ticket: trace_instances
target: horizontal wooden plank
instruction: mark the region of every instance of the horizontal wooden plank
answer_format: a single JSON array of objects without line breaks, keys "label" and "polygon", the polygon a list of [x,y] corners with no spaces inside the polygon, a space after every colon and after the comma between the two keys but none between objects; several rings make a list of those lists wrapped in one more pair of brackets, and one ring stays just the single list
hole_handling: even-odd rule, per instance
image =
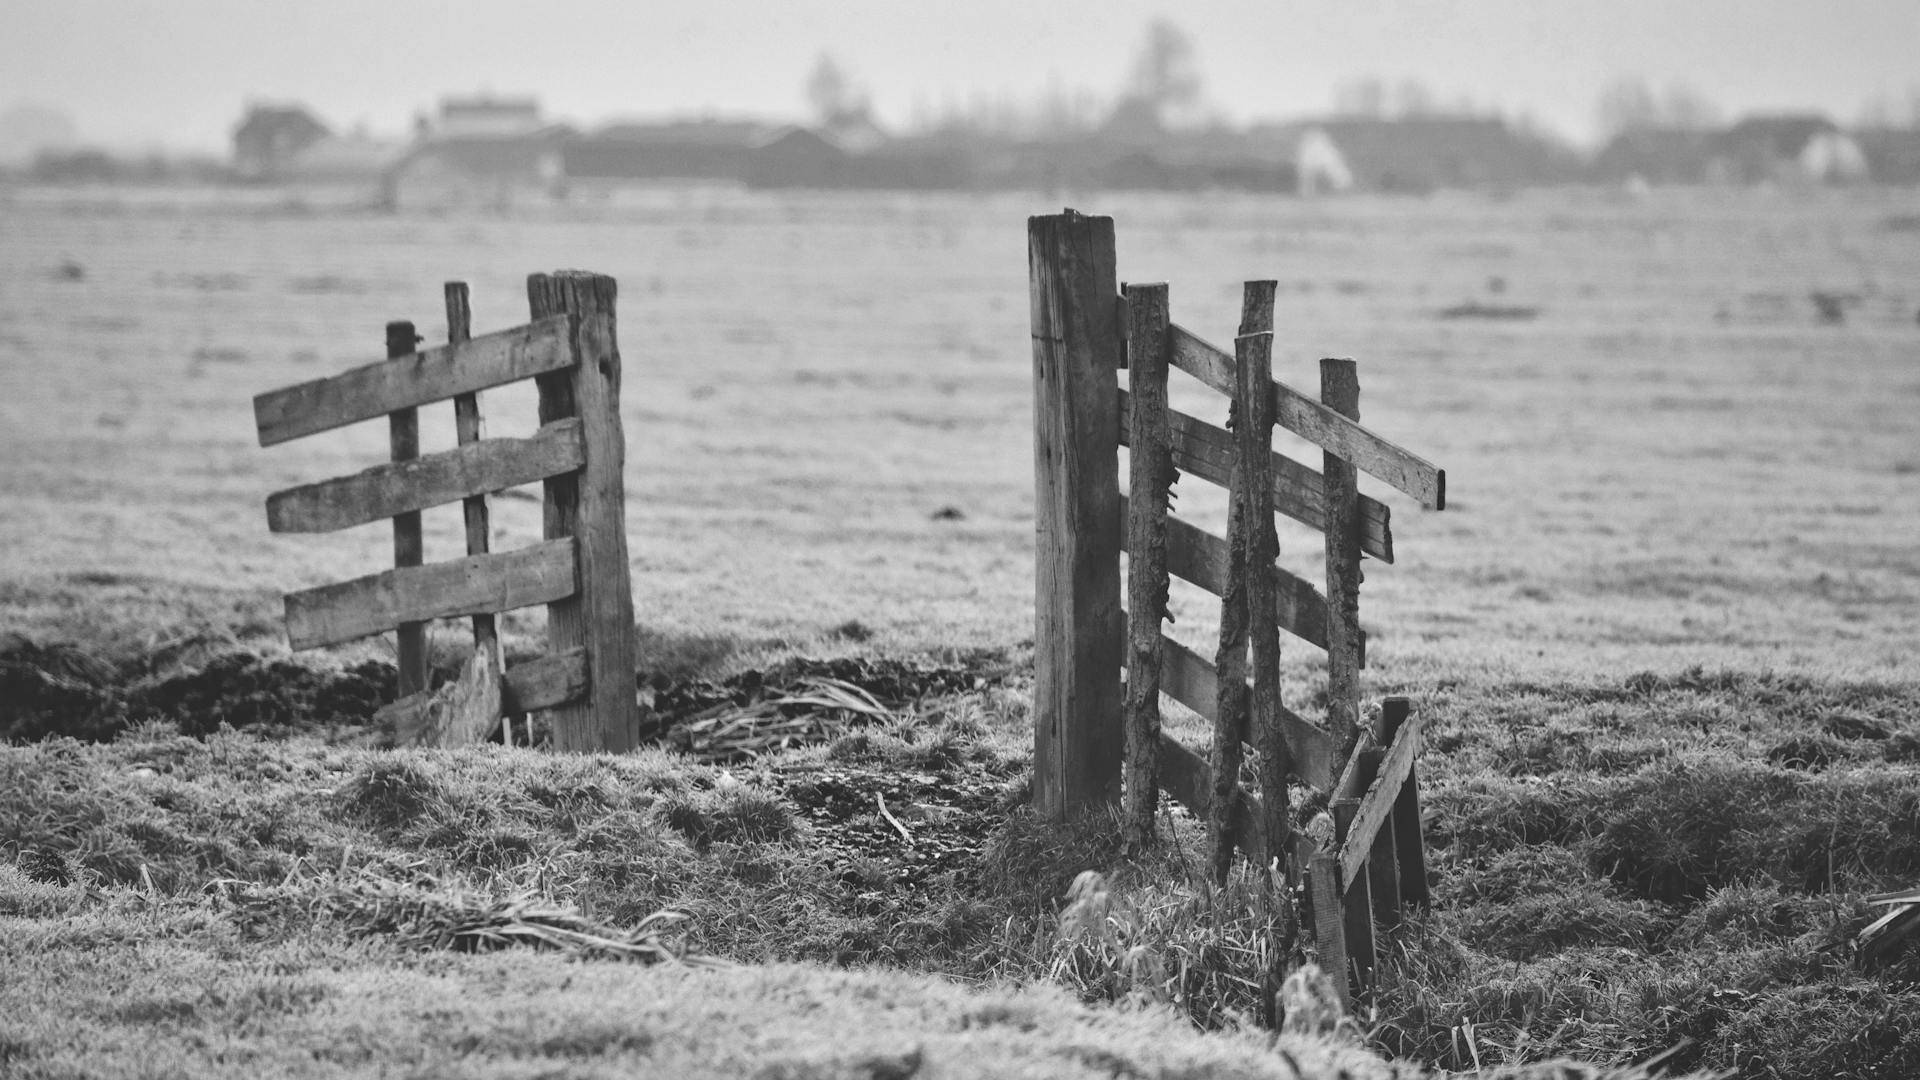
[{"label": "horizontal wooden plank", "polygon": [[1375,837],[1390,817],[1401,788],[1411,773],[1418,755],[1423,718],[1417,713],[1409,716],[1387,751],[1378,775],[1362,797],[1360,808],[1341,847],[1340,856],[1342,886],[1353,882],[1365,866]]},{"label": "horizontal wooden plank", "polygon": [[[1219,596],[1224,596],[1228,584],[1231,553],[1226,541],[1175,516],[1169,515],[1167,521],[1167,569],[1170,574]],[[1281,567],[1275,566],[1275,617],[1280,628],[1324,650],[1326,646],[1328,609],[1323,595],[1316,587]],[[1127,512],[1127,497],[1122,495],[1120,501],[1123,521]]]},{"label": "horizontal wooden plank", "polygon": [[[1426,509],[1445,509],[1445,471],[1285,384],[1273,381],[1274,417],[1277,423],[1420,501]],[[1233,396],[1234,380],[1234,356],[1209,343],[1176,323],[1172,328],[1173,364],[1222,394]]]},{"label": "horizontal wooden plank", "polygon": [[[1162,789],[1198,817],[1206,819],[1212,787],[1211,768],[1203,755],[1162,732],[1158,760],[1159,779]],[[1260,834],[1260,797],[1236,786],[1229,821],[1236,848],[1256,863],[1264,858],[1265,847]],[[1293,848],[1296,861],[1302,866],[1321,851],[1308,837],[1296,830],[1293,834]]]},{"label": "horizontal wooden plank", "polygon": [[[1230,473],[1236,452],[1231,434],[1224,429],[1170,408],[1168,412],[1174,462],[1179,469],[1225,488],[1230,485]],[[1322,476],[1316,470],[1276,452],[1272,456],[1274,478],[1273,493],[1277,511],[1309,527],[1325,530],[1325,502]],[[1393,559],[1390,507],[1362,493],[1360,500],[1361,549],[1367,554],[1389,564]],[[1131,406],[1128,390],[1120,389],[1121,445],[1127,445]]]},{"label": "horizontal wooden plank", "polygon": [[585,696],[589,688],[588,667],[584,648],[572,649],[509,666],[505,675],[505,712],[522,713],[554,708],[577,701]]},{"label": "horizontal wooden plank", "polygon": [[507,553],[468,556],[462,559],[416,567],[405,567],[291,594],[284,599],[290,648],[299,650],[334,644],[394,629],[399,623],[503,611],[563,599],[577,591],[574,539],[561,538]]},{"label": "horizontal wooden plank", "polygon": [[568,418],[544,426],[529,438],[482,439],[445,452],[374,467],[353,475],[276,492],[267,499],[269,531],[303,533],[332,531],[538,481],[579,469],[586,459],[580,419]]},{"label": "horizontal wooden plank", "polygon": [[571,345],[570,316],[558,315],[515,328],[358,367],[339,374],[256,395],[254,406],[260,446],[269,446],[413,407],[483,390],[571,366],[575,362]]},{"label": "horizontal wooden plank", "polygon": [[[1217,707],[1217,672],[1213,664],[1186,646],[1169,638],[1162,638],[1162,692],[1210,721],[1214,719]],[[1286,741],[1293,760],[1293,773],[1305,783],[1320,790],[1329,789],[1333,779],[1334,749],[1329,735],[1282,704],[1280,714]]]}]

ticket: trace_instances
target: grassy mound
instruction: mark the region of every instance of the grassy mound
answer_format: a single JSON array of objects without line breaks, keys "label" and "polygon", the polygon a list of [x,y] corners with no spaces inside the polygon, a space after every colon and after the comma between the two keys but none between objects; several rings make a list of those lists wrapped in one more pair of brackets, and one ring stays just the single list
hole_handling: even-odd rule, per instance
[{"label": "grassy mound", "polygon": [[[383,749],[221,730],[200,739],[152,722],[97,746],[59,739],[0,750],[2,917],[25,921],[41,965],[99,934],[140,936],[160,930],[103,929],[108,914],[138,909],[237,954],[311,952],[358,940],[380,953],[366,965],[443,973],[446,952],[522,945],[582,957],[899,968],[995,987],[1046,982],[1129,1015],[1179,1013],[1200,1030],[1251,1031],[1276,913],[1243,876],[1216,890],[1202,876],[1200,826],[1169,810],[1160,851],[1138,863],[1123,857],[1111,822],[1047,828],[1023,811],[1029,717],[1018,683],[957,693],[813,744],[720,765],[657,748],[625,757],[564,757],[499,745],[452,752]],[[1920,1074],[1920,957],[1906,956],[1871,974],[1856,970],[1846,946],[1868,917],[1864,896],[1920,878],[1920,766],[1888,751],[1916,730],[1920,691],[1692,672],[1613,685],[1455,687],[1425,703],[1433,734],[1422,764],[1435,902],[1402,930],[1381,986],[1336,1032],[1396,1057],[1450,1069],[1521,1068],[1569,1057],[1616,1069],[1678,1047],[1667,1063],[1755,1075],[1893,1076]],[[1821,767],[1770,752],[1809,727],[1840,748]],[[866,1075],[837,1065],[817,1075]]]}]

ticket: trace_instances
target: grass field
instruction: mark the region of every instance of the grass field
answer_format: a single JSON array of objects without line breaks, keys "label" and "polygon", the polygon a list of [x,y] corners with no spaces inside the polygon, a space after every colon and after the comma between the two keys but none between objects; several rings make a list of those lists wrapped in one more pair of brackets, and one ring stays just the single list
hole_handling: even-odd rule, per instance
[{"label": "grass field", "polygon": [[[1688,1065],[1756,1075],[1900,1076],[1920,1067],[1914,971],[1855,973],[1838,946],[1863,919],[1862,896],[1920,878],[1920,352],[1920,194],[1873,192],[1446,195],[1422,200],[1082,197],[1077,208],[1116,217],[1122,279],[1170,281],[1175,319],[1216,342],[1230,338],[1243,277],[1278,278],[1276,376],[1311,388],[1319,355],[1358,358],[1365,423],[1449,470],[1449,510],[1433,515],[1362,479],[1394,512],[1398,562],[1367,567],[1368,693],[1407,692],[1436,717],[1428,760],[1440,881],[1435,912],[1413,928],[1402,976],[1358,1023],[1373,1048],[1451,1069],[1570,1056],[1618,1065],[1690,1038]],[[279,592],[378,569],[391,558],[384,528],[275,539],[264,528],[265,493],[381,460],[381,424],[262,451],[252,440],[251,395],[379,357],[384,320],[411,317],[430,341],[441,338],[440,281],[470,281],[478,332],[523,322],[525,273],[580,266],[619,278],[631,548],[645,669],[717,677],[796,654],[955,657],[971,649],[1012,650],[1031,635],[1033,522],[1024,216],[1059,208],[1025,198],[780,196],[685,192],[505,217],[359,216],[250,199],[10,190],[0,204],[0,630],[76,647],[124,678],[160,678],[231,652],[279,649]],[[916,893],[892,913],[849,908],[800,827],[683,852],[703,831],[668,796],[705,774],[666,758],[594,784],[593,807],[521,831],[311,823],[341,779],[377,774],[391,754],[222,735],[201,752],[152,730],[97,750],[58,743],[0,751],[18,790],[64,768],[84,800],[22,797],[0,806],[0,842],[51,849],[94,876],[65,890],[2,879],[9,962],[73,993],[11,1003],[0,1066],[136,1075],[141,1032],[166,1032],[169,1068],[200,1072],[214,1032],[246,1031],[247,1017],[181,991],[138,1016],[90,1004],[130,971],[85,942],[132,942],[146,978],[230,997],[277,977],[296,984],[260,1015],[302,1019],[301,1040],[415,1038],[336,1002],[414,996],[481,1034],[393,1062],[416,1075],[459,1068],[616,1070],[637,1052],[587,997],[500,1019],[514,995],[547,995],[564,966],[423,953],[314,900],[388,881],[438,894],[537,895],[625,926],[658,907],[689,908],[698,949],[756,963],[872,963],[1004,986],[1057,981],[1091,999],[1160,1001],[1230,1028],[1231,981],[1164,994],[1049,929],[1073,869],[1107,869],[1135,954],[1203,955],[1229,975],[1248,920],[1111,854],[1001,836],[998,859],[1033,871]],[[952,1005],[952,989],[890,976],[775,966],[745,995],[784,1000],[883,996],[949,1019],[973,1008],[1038,1010],[1004,1059],[927,1043],[937,1073],[1114,1074],[1112,1061],[1048,1058],[1037,1046],[1120,1038],[1133,1075],[1289,1075],[1256,1037],[1171,1035],[1157,1013],[1084,1013],[1059,998]],[[956,745],[1017,786],[1026,721],[1019,671],[987,691],[916,714],[890,749],[847,745],[838,760],[884,765],[912,746]],[[876,1024],[871,1047],[791,1046],[750,1059],[779,1075],[912,1075],[913,1039]],[[451,806],[525,808],[548,765],[516,750],[498,767],[472,755],[426,765],[466,778]],[[251,956],[216,878],[304,893],[266,906],[271,957]],[[497,549],[538,538],[537,502],[496,499]],[[734,1059],[701,1058],[679,1014],[658,1029],[662,1058],[727,1074]],[[690,860],[680,876],[618,874],[580,838],[590,822],[623,862]],[[1216,624],[1201,595],[1175,588],[1176,636],[1206,646]],[[486,395],[491,433],[531,430],[530,398]],[[429,559],[458,552],[457,510],[427,513]],[[1283,530],[1282,561],[1314,577],[1319,539]],[[172,799],[121,779],[161,748]],[[570,966],[599,998],[651,974]],[[1289,702],[1312,703],[1313,656],[1287,653]],[[1186,484],[1178,511],[1217,528],[1224,502]],[[738,917],[801,895],[815,925]],[[260,836],[262,808],[219,789],[257,783],[285,830]],[[1221,420],[1207,392],[1176,384],[1174,406]],[[1531,318],[1442,317],[1467,303],[1529,309]],[[449,408],[424,420],[426,449],[452,444]],[[234,1059],[289,1053],[284,1042],[247,1034]],[[716,991],[711,1022],[728,1031],[753,1026]],[[606,1035],[584,1051],[551,1042],[558,1027]],[[315,659],[324,666],[384,655],[374,642]],[[92,1036],[48,1034],[77,1008]],[[357,849],[311,879],[288,869]],[[1063,1033],[1138,1021],[1126,1038]],[[376,1069],[374,1051],[315,1075]]]}]

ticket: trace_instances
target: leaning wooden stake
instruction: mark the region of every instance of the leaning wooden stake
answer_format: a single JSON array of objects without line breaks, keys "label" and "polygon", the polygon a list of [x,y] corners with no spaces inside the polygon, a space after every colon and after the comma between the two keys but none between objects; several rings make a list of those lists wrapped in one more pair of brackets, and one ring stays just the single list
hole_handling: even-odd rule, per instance
[{"label": "leaning wooden stake", "polygon": [[[426,645],[426,623],[406,621],[397,628],[398,695],[403,698],[426,689],[429,675]],[[392,519],[396,568],[421,566],[424,562],[420,512],[416,510],[394,515]],[[396,462],[419,458],[418,408],[405,408],[389,413],[390,459]],[[389,359],[412,355],[419,340],[411,321],[392,321],[386,325],[386,351]]]},{"label": "leaning wooden stake", "polygon": [[1335,984],[1344,1008],[1351,1010],[1351,980],[1342,902],[1340,897],[1339,866],[1336,856],[1324,852],[1312,856],[1307,874],[1307,900],[1313,923],[1314,944],[1321,968]]},{"label": "leaning wooden stake", "polygon": [[[448,282],[443,286],[449,346],[467,342],[471,336],[471,313],[469,289],[465,282]],[[486,494],[479,494],[463,499],[466,548],[468,555],[487,554],[490,550],[490,516]],[[481,612],[471,617],[476,657],[484,657],[481,666],[492,671],[497,679],[504,676],[504,662],[498,640],[496,615]],[[478,392],[454,396],[457,443],[464,446],[479,441],[485,433]],[[512,745],[512,720],[503,714],[498,720],[505,730],[503,742]],[[491,738],[492,730],[477,732],[476,741]]]},{"label": "leaning wooden stake", "polygon": [[1162,662],[1162,626],[1168,602],[1167,527],[1171,485],[1175,479],[1167,411],[1168,329],[1170,322],[1166,284],[1129,284],[1125,290],[1129,314],[1128,356],[1130,393],[1128,567],[1129,644],[1127,666],[1123,815],[1129,848],[1139,852],[1151,843],[1158,800],[1157,764],[1161,724],[1160,681]]},{"label": "leaning wooden stake", "polygon": [[[1375,834],[1370,846],[1366,867],[1376,928],[1383,933],[1399,925],[1401,899],[1394,829],[1381,827]],[[1375,747],[1361,751],[1362,762],[1361,773],[1363,790],[1369,788],[1380,774],[1387,750]]]},{"label": "leaning wooden stake", "polygon": [[[1375,937],[1372,922],[1372,903],[1369,877],[1364,871],[1347,880],[1344,873],[1340,874],[1340,885],[1344,890],[1343,897],[1345,939],[1355,985],[1364,989],[1372,984],[1375,955]],[[1359,810],[1360,799],[1341,799],[1333,803],[1336,846],[1344,844]]]},{"label": "leaning wooden stake", "polygon": [[[1391,823],[1398,863],[1398,878],[1401,902],[1408,906],[1425,907],[1430,902],[1417,778],[1417,765],[1409,767],[1408,775],[1396,798]],[[1389,744],[1398,738],[1410,715],[1410,702],[1406,697],[1394,696],[1385,699],[1382,708],[1382,724],[1385,738]]]},{"label": "leaning wooden stake", "polygon": [[[1324,523],[1328,616],[1328,721],[1337,746],[1353,747],[1358,729],[1361,694],[1359,680],[1362,644],[1358,620],[1359,587],[1361,582],[1360,509],[1356,467],[1343,458],[1327,451],[1323,456]],[[1359,421],[1359,388],[1354,360],[1328,358],[1320,361],[1322,403],[1351,420]]]},{"label": "leaning wooden stake", "polygon": [[1119,323],[1112,219],[1068,212],[1029,219],[1030,312],[1034,371],[1034,443],[1036,482],[1036,574],[1034,803],[1043,818],[1056,822],[1120,802],[1123,734],[1120,671],[1125,646],[1118,565],[1121,545],[1117,463],[1118,413],[1115,373],[1125,352]]},{"label": "leaning wooden stake", "polygon": [[639,720],[634,680],[636,639],[625,524],[624,476],[625,446],[619,413],[621,365],[615,332],[615,279],[581,271],[530,275],[527,291],[534,319],[561,314],[574,315],[571,342],[577,365],[538,377],[540,422],[546,424],[577,415],[581,421],[586,453],[582,470],[545,480],[545,536],[575,538],[578,593],[549,605],[549,643],[555,656],[575,647],[585,647],[589,688],[584,700],[554,709],[554,745],[559,750],[624,752],[638,746]]}]

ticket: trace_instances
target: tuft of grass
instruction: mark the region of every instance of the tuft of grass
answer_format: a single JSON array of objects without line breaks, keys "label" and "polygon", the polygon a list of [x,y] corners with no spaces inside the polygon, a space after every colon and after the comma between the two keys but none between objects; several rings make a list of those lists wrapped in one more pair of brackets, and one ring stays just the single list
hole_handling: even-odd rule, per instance
[{"label": "tuft of grass", "polygon": [[799,828],[792,809],[780,796],[734,781],[719,784],[710,790],[674,793],[662,799],[657,808],[658,819],[686,837],[698,850],[705,851],[716,843],[739,845],[787,841],[794,837]]}]

